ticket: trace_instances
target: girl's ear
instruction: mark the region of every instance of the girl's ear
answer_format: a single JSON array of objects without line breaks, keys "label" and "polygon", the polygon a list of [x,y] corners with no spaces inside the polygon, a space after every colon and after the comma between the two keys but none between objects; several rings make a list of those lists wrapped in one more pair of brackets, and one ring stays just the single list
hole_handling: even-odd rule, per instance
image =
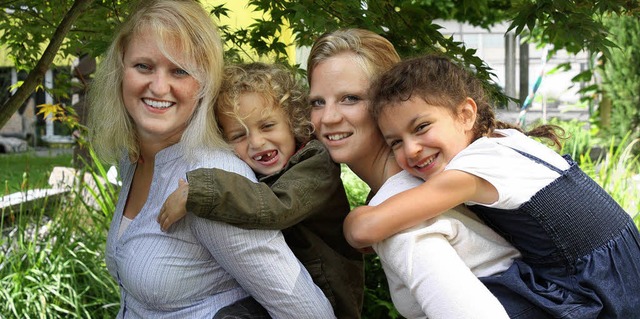
[{"label": "girl's ear", "polygon": [[461,122],[465,128],[465,129],[469,130],[473,129],[477,116],[477,106],[475,102],[471,97],[467,97],[459,107],[459,112],[458,112]]}]

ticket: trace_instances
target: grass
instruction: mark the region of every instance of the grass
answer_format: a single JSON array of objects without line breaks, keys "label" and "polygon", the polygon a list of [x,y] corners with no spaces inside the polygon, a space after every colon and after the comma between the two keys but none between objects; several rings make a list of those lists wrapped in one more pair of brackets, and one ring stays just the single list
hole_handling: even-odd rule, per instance
[{"label": "grass", "polygon": [[42,156],[38,155],[33,151],[29,152],[13,154],[0,154],[0,182],[2,186],[1,195],[17,192],[23,189],[30,189],[48,187],[48,178],[51,171],[55,166],[72,166],[72,154],[66,154],[47,156]]}]

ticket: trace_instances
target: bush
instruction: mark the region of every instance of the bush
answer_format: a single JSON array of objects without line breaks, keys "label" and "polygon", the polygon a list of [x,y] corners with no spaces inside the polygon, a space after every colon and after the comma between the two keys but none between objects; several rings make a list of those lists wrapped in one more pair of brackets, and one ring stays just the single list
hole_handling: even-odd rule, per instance
[{"label": "bush", "polygon": [[[117,315],[119,300],[118,287],[106,270],[104,259],[104,248],[108,226],[106,216],[84,209],[74,200],[66,203],[46,203],[36,212],[19,211],[2,222],[3,235],[1,240],[0,267],[0,299],[5,300],[0,305],[0,314],[18,318],[113,318]],[[9,222],[12,216],[14,221]]]}]

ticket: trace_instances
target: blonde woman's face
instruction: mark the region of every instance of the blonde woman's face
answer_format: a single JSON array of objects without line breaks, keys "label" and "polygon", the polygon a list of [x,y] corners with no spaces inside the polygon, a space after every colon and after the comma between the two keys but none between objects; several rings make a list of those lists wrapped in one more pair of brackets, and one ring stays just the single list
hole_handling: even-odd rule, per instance
[{"label": "blonde woman's face", "polygon": [[[160,50],[157,45],[156,38],[150,35],[148,31],[143,30],[132,37],[124,52],[124,74],[122,86],[122,92],[126,110],[133,120],[141,142],[161,143],[167,146],[178,142],[187,126],[188,121],[194,112],[198,101],[199,84],[192,76],[169,60]],[[179,60],[181,56],[179,51],[174,44],[168,42],[165,46],[171,55]]]},{"label": "blonde woman's face", "polygon": [[321,62],[315,67],[311,75],[310,88],[311,120],[315,128],[316,137],[327,147],[333,160],[338,163],[353,164],[372,154],[373,144],[383,143],[381,136],[374,122],[367,109],[369,101],[366,95],[370,83],[367,75],[355,61],[352,54],[347,53],[335,56]]}]

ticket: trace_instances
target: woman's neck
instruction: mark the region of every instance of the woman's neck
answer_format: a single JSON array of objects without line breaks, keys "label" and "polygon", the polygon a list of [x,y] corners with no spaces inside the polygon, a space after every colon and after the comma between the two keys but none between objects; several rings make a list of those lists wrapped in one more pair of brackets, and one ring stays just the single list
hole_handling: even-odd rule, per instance
[{"label": "woman's neck", "polygon": [[371,152],[369,156],[361,159],[356,163],[349,163],[348,165],[350,169],[370,187],[372,193],[376,193],[387,179],[401,171],[401,169],[393,157],[393,154],[390,148],[385,145],[376,152]]},{"label": "woman's neck", "polygon": [[153,164],[155,160],[155,156],[162,150],[170,146],[165,143],[141,142],[139,146],[139,153],[138,158],[132,160],[137,160],[138,164]]}]

